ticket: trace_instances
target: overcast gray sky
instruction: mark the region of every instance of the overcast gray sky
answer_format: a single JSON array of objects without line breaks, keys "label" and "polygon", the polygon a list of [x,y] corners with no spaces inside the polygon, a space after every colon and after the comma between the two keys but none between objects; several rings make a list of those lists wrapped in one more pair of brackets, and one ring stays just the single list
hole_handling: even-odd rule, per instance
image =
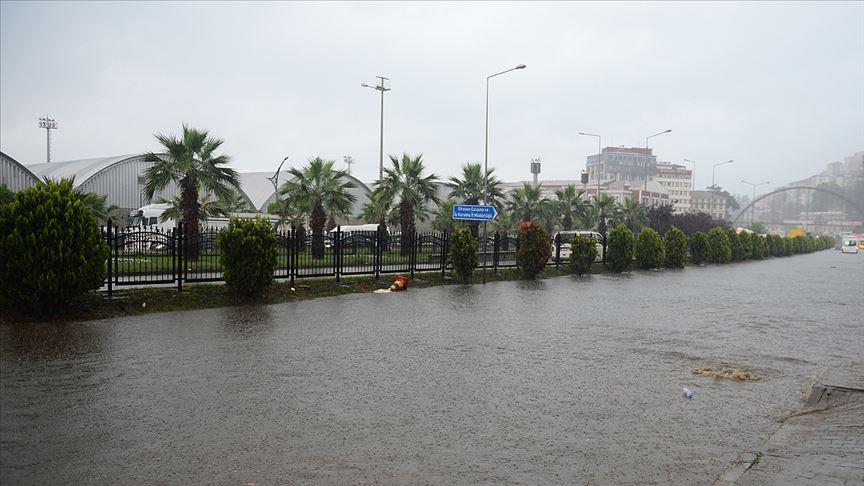
[{"label": "overcast gray sky", "polygon": [[385,95],[385,153],[422,153],[429,169],[441,176],[455,175],[465,161],[483,161],[485,79],[489,75],[524,62],[529,67],[492,79],[490,108],[490,164],[504,180],[528,180],[530,158],[542,158],[542,179],[578,179],[587,155],[596,152],[596,139],[577,136],[579,130],[602,134],[604,145],[644,146],[646,136],[671,127],[672,133],[651,139],[659,160],[681,163],[684,157],[697,161],[697,187],[710,185],[712,164],[730,159],[737,163],[717,168],[717,183],[737,193],[751,192],[739,179],[785,183],[817,173],[825,164],[864,149],[864,2],[532,3],[234,3],[1,2],[0,9],[0,149],[25,164],[45,162],[45,132],[37,128],[37,117],[51,115],[61,127],[53,133],[53,159],[57,161],[159,150],[154,133],[178,134],[183,121],[225,139],[224,149],[239,171],[273,170],[286,154],[296,166],[317,155],[339,161],[348,154],[356,160],[352,173],[366,182],[378,177],[379,92],[359,86],[381,74],[392,79],[392,90]]}]

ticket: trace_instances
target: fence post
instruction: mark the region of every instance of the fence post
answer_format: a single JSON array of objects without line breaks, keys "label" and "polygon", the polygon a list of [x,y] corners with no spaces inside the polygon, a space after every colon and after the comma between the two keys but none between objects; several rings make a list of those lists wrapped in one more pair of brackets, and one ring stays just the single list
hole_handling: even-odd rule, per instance
[{"label": "fence post", "polygon": [[558,234],[557,232],[554,238],[554,242],[556,249],[555,259],[556,271],[559,270],[560,264],[560,246],[561,238],[560,231]]},{"label": "fence post", "polygon": [[383,224],[379,224],[378,229],[376,232],[376,242],[374,255],[373,262],[375,279],[378,280],[380,276],[381,255],[382,241],[381,241],[384,234]]},{"label": "fence post", "polygon": [[117,251],[114,247],[112,237],[112,221],[109,217],[106,229],[107,231],[106,236],[108,248],[107,274],[108,284],[108,296],[112,298],[113,292],[113,253]]},{"label": "fence post", "polygon": [[445,229],[442,234],[441,255],[441,268],[442,280],[446,274],[446,263],[448,248],[447,250],[448,240],[448,233]]},{"label": "fence post", "polygon": [[296,241],[295,226],[292,224],[288,234],[289,234],[288,249],[289,252],[288,257],[288,270],[289,274],[290,284],[293,289],[295,281],[295,276],[294,261],[296,254]]},{"label": "fence post", "polygon": [[496,275],[498,274],[498,269],[500,254],[500,232],[496,231],[494,236],[493,251],[493,268]]},{"label": "fence post", "polygon": [[416,265],[417,243],[418,239],[417,237],[418,233],[417,233],[416,229],[412,229],[411,237],[410,242],[411,246],[411,250],[409,254],[409,267],[410,277],[414,278],[415,269]]},{"label": "fence post", "polygon": [[336,233],[335,237],[337,238],[332,246],[334,250],[334,264],[335,279],[337,284],[339,284],[340,280],[342,261],[342,250],[341,246],[342,240],[341,229],[341,225],[337,225]]},{"label": "fence post", "polygon": [[177,276],[178,292],[182,291],[182,284],[185,273],[185,255],[183,249],[184,245],[183,230],[183,223],[178,221],[177,227],[175,245],[177,257]]}]

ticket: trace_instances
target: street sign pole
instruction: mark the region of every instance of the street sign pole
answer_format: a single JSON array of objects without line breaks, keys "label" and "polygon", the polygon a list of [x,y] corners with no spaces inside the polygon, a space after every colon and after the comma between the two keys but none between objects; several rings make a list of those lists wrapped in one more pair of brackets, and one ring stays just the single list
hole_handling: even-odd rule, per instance
[{"label": "street sign pole", "polygon": [[496,220],[498,212],[494,206],[488,205],[453,205],[452,219],[456,220],[479,221],[483,221],[483,254],[482,281],[485,285],[486,279],[485,275],[486,265],[486,254],[487,248],[486,244],[487,232],[487,222]]}]

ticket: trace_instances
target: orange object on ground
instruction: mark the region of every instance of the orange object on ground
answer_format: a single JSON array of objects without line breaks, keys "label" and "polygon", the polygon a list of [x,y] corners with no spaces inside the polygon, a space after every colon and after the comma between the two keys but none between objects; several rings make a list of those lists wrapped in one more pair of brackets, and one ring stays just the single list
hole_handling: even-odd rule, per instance
[{"label": "orange object on ground", "polygon": [[408,279],[402,276],[397,276],[395,281],[389,288],[390,291],[398,291],[405,290],[408,285]]}]

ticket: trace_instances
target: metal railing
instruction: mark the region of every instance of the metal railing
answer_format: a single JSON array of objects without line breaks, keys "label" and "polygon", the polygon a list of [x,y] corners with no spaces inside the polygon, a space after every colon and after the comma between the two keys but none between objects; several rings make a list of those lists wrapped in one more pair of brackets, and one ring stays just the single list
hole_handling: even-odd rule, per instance
[{"label": "metal railing", "polygon": [[[289,280],[293,284],[296,279],[329,277],[339,281],[344,276],[395,274],[400,273],[413,276],[417,272],[441,272],[442,276],[451,268],[449,260],[450,236],[448,232],[413,232],[407,235],[390,234],[385,231],[359,232],[344,232],[338,226],[335,231],[318,236],[301,228],[276,231],[277,263],[273,273],[274,279]],[[182,224],[168,230],[144,227],[116,230],[110,219],[102,231],[109,248],[106,284],[109,296],[115,287],[124,286],[163,284],[174,285],[181,291],[184,283],[225,281],[217,238],[223,229],[205,228],[189,239]],[[497,233],[488,236],[486,269],[517,267],[518,237],[512,234]],[[560,240],[555,242],[555,251],[549,265],[560,265]]]}]

